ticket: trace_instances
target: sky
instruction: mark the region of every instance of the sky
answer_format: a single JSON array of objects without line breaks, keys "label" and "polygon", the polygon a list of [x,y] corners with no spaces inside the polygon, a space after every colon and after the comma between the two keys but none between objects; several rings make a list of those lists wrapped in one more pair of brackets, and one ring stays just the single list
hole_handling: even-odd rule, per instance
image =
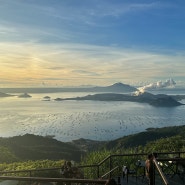
[{"label": "sky", "polygon": [[185,85],[185,39],[184,35],[185,31],[185,0],[80,0],[0,0],[0,87],[57,87],[87,85],[100,85],[104,86],[119,82],[132,85],[141,85],[153,82],[165,80],[171,78],[179,85]]}]

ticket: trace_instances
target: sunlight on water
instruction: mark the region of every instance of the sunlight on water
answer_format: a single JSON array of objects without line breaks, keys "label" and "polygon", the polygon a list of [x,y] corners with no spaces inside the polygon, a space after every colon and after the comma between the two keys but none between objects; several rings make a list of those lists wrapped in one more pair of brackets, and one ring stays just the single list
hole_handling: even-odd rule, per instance
[{"label": "sunlight on water", "polygon": [[90,101],[54,101],[53,99],[60,97],[60,98],[81,96],[86,95],[83,93],[54,93],[48,95],[51,97],[51,101],[42,101],[44,96],[49,94],[31,94],[33,98],[19,98],[15,97],[7,98],[1,98],[0,119],[0,137],[6,137],[18,135],[22,135],[28,133],[45,136],[46,135],[54,135],[57,140],[64,141],[70,141],[75,139],[84,138],[99,140],[109,140],[118,138],[122,136],[139,132],[151,127],[160,127],[178,125],[183,125],[185,122],[185,118],[183,115],[185,110],[185,106],[181,106],[173,108],[156,108],[147,104],[128,102],[112,102]]}]

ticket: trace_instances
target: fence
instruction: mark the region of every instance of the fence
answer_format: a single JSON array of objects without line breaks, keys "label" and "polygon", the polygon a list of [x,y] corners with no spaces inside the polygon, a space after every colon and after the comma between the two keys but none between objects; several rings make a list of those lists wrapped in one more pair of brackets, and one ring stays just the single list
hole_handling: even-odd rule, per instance
[{"label": "fence", "polygon": [[[85,176],[85,179],[68,179],[53,177],[35,177],[34,173],[39,172],[47,172],[55,174],[55,173],[59,173],[60,168],[52,168],[42,169],[30,170],[8,171],[0,171],[0,179],[3,180],[7,179],[12,180],[33,181],[58,182],[62,181],[63,182],[69,181],[71,182],[88,183],[92,183],[103,184],[106,182],[107,178],[109,178],[117,176],[121,176],[123,172],[122,169],[123,166],[127,166],[130,170],[130,171],[135,170],[136,174],[137,177],[145,175],[143,166],[140,166],[143,168],[139,168],[139,167],[135,165],[139,162],[145,161],[147,158],[148,153],[140,153],[136,154],[118,154],[110,155],[100,162],[96,164],[77,166],[84,172]],[[167,162],[171,160],[177,161],[181,159],[185,156],[185,152],[163,152],[159,153],[159,152],[155,154],[158,156],[156,165],[158,169],[158,162],[167,161]],[[173,169],[171,173],[175,173],[174,168],[175,170],[176,166],[172,166]],[[20,177],[19,178],[19,174],[24,174],[22,173],[26,174],[24,176]],[[161,170],[158,171],[161,172]],[[9,175],[12,174],[11,176]]]}]

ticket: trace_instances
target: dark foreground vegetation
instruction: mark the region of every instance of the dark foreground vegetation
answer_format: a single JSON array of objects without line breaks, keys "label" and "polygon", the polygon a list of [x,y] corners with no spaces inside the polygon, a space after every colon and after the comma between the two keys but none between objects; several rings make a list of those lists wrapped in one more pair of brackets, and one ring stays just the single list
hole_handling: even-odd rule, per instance
[{"label": "dark foreground vegetation", "polygon": [[81,139],[68,143],[61,142],[49,137],[37,136],[29,134],[22,136],[17,136],[9,138],[0,138],[0,147],[1,151],[0,156],[0,170],[20,170],[59,167],[63,164],[64,160],[74,160],[76,163],[84,165],[85,164],[97,164],[106,157],[111,154],[126,154],[143,153],[160,152],[185,151],[185,126],[173,126],[175,127],[155,128],[151,128],[147,129],[147,131],[136,134],[123,137],[113,141],[105,142],[93,141],[89,140]]}]

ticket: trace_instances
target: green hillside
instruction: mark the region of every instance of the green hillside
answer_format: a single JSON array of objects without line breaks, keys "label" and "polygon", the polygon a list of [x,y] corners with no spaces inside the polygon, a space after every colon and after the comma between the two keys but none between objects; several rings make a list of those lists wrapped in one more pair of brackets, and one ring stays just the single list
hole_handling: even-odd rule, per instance
[{"label": "green hillside", "polygon": [[[34,160],[63,160],[61,159],[69,160],[80,161],[84,155],[90,153],[88,152],[105,150],[109,151],[125,151],[129,149],[134,149],[138,147],[147,148],[148,146],[148,150],[152,150],[149,146],[153,141],[156,150],[158,143],[164,143],[167,147],[167,142],[170,144],[171,141],[176,149],[176,145],[182,148],[184,146],[185,136],[185,126],[172,126],[174,127],[154,128],[147,129],[147,131],[123,137],[118,139],[107,142],[89,140],[85,139],[81,139],[70,142],[61,142],[57,140],[50,137],[36,136],[37,135],[28,134],[21,136],[16,136],[8,138],[0,138],[0,147],[1,151],[0,156],[0,163],[6,162],[7,163],[23,161]],[[170,137],[170,142],[166,141]],[[177,143],[175,143],[177,139]]]},{"label": "green hillside", "polygon": [[75,146],[69,143],[66,143],[58,141],[52,138],[40,136],[38,136],[30,134],[27,134],[23,136],[17,136],[9,138],[0,138],[0,146],[5,150],[4,154],[3,155],[1,151],[0,158],[0,162],[12,162],[16,161],[37,160],[42,160],[46,159],[53,160],[58,160],[62,159],[79,161],[84,152],[79,149]]},{"label": "green hillside", "polygon": [[115,148],[113,149],[126,148],[130,148],[135,147],[140,145],[144,146],[145,145],[149,142],[157,140],[162,138],[166,138],[179,135],[183,137],[185,140],[185,125],[183,126],[164,127],[162,128],[150,128],[146,131],[131,135],[126,136],[112,141],[108,142],[105,146],[106,149],[110,149]]}]

